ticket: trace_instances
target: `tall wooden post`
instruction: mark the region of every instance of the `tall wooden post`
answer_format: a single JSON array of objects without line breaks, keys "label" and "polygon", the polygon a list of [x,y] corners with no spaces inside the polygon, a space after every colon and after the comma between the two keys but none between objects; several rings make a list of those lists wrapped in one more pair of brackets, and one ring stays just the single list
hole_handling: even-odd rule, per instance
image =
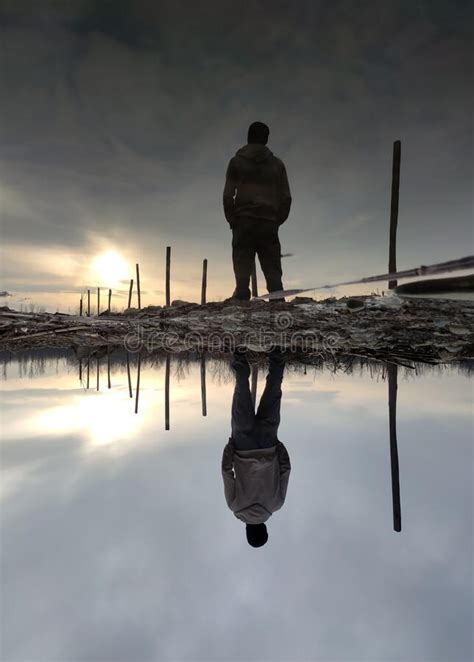
[{"label": "tall wooden post", "polygon": [[170,430],[170,396],[169,392],[170,386],[170,356],[168,355],[166,356],[165,375],[165,430]]},{"label": "tall wooden post", "polygon": [[111,310],[111,305],[112,289],[109,289],[108,298],[108,307],[109,313]]},{"label": "tall wooden post", "polygon": [[206,356],[204,352],[201,358],[200,372],[201,382],[201,392],[202,412],[202,416],[207,416],[207,408],[206,385]]},{"label": "tall wooden post", "polygon": [[401,532],[401,510],[400,497],[399,466],[397,440],[396,411],[397,405],[398,373],[398,366],[393,364],[388,364],[388,388],[389,410],[390,459],[391,463],[392,502],[393,514],[393,527],[395,531]]},{"label": "tall wooden post", "polygon": [[87,316],[90,317],[90,289],[88,289],[87,292]]},{"label": "tall wooden post", "polygon": [[208,263],[207,259],[204,259],[203,262],[202,278],[201,297],[201,305],[202,305],[206,304],[206,300],[207,280],[207,267]]},{"label": "tall wooden post", "polygon": [[251,286],[252,296],[254,297],[258,297],[258,290],[257,279],[256,264],[255,259],[254,261],[251,274]]},{"label": "tall wooden post", "polygon": [[[391,192],[390,227],[389,244],[389,262],[388,269],[391,274],[397,271],[396,261],[396,241],[398,220],[399,202],[400,169],[401,155],[401,142],[398,140],[393,143],[392,183]],[[389,289],[394,289],[397,285],[397,280],[389,280],[388,285]]]},{"label": "tall wooden post", "polygon": [[83,314],[83,299],[81,295],[80,299],[79,314],[82,318]]},{"label": "tall wooden post", "polygon": [[171,303],[170,288],[170,276],[171,254],[171,247],[168,246],[166,249],[166,281],[165,285],[166,293],[166,306],[169,307]]},{"label": "tall wooden post", "polygon": [[133,279],[131,279],[130,282],[129,291],[128,304],[128,308],[132,307],[131,306],[132,297],[133,285]]},{"label": "tall wooden post", "polygon": [[129,387],[129,397],[132,398],[133,396],[131,380],[130,361],[129,354],[127,351],[126,364],[127,362],[128,389]]},{"label": "tall wooden post", "polygon": [[98,287],[97,290],[97,316],[99,316],[100,312],[100,287]]},{"label": "tall wooden post", "polygon": [[136,267],[136,272],[137,286],[138,304],[138,308],[141,309],[141,298],[140,279],[139,269],[139,265],[137,262]]},{"label": "tall wooden post", "polygon": [[139,394],[140,386],[141,364],[141,356],[139,353],[138,356],[137,377],[136,388],[135,409],[135,414],[139,413],[138,412],[138,408]]}]

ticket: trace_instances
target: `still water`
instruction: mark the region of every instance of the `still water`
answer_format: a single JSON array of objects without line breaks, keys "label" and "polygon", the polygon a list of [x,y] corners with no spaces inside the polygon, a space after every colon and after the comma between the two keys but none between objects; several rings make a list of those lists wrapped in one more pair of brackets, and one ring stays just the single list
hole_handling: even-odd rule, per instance
[{"label": "still water", "polygon": [[[136,356],[130,362],[130,384],[125,359],[102,359],[100,366],[82,364],[80,379],[78,362],[71,354],[52,352],[5,357],[2,362],[1,529],[1,660],[9,661],[282,660],[443,660],[454,662],[472,659],[473,539],[473,455],[472,382],[466,369],[399,371],[396,420],[397,443],[390,461],[388,379],[377,369],[348,372],[287,366],[283,378],[279,438],[285,445],[292,461],[285,504],[267,520],[269,542],[258,550],[246,543],[245,526],[226,506],[221,471],[222,452],[230,436],[234,375],[226,361],[141,361],[138,401]],[[394,451],[398,452],[401,530],[395,533],[392,485]],[[252,378],[258,405],[265,383],[266,365]]]}]

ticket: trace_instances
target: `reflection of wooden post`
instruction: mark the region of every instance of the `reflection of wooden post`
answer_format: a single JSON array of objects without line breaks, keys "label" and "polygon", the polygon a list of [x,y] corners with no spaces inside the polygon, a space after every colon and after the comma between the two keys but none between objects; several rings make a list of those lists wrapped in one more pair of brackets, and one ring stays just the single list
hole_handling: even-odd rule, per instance
[{"label": "reflection of wooden post", "polygon": [[131,279],[130,282],[129,291],[128,304],[128,308],[132,307],[131,306],[132,295],[133,287],[133,279]]},{"label": "reflection of wooden post", "polygon": [[108,347],[107,352],[107,364],[108,384],[108,389],[111,389],[111,370],[110,351],[110,347]]},{"label": "reflection of wooden post", "polygon": [[207,259],[204,259],[203,262],[202,280],[201,297],[201,305],[204,305],[206,302],[207,277],[207,266],[208,262]]},{"label": "reflection of wooden post", "polygon": [[89,389],[90,379],[90,359],[89,357],[87,364],[87,377],[86,388]]},{"label": "reflection of wooden post", "polygon": [[111,310],[111,303],[112,291],[113,290],[109,289],[108,298],[108,307],[109,313]]},{"label": "reflection of wooden post", "polygon": [[87,316],[90,317],[90,289],[88,289],[87,292]]},{"label": "reflection of wooden post", "polygon": [[168,354],[166,358],[165,373],[165,430],[170,430],[170,401],[169,397],[170,379],[170,357]]},{"label": "reflection of wooden post", "polygon": [[99,316],[100,312],[100,287],[98,287],[97,290],[97,316]]},{"label": "reflection of wooden post", "polygon": [[141,309],[141,297],[140,280],[139,269],[139,265],[137,262],[136,267],[136,272],[137,286],[138,304],[138,308]]},{"label": "reflection of wooden post", "polygon": [[390,458],[391,462],[392,499],[393,509],[393,526],[395,531],[401,532],[401,509],[400,498],[399,467],[397,441],[396,419],[398,368],[395,364],[388,364],[388,387],[389,409]]},{"label": "reflection of wooden post", "polygon": [[[399,201],[400,168],[401,154],[401,143],[398,139],[393,145],[392,181],[391,194],[390,228],[389,241],[389,262],[388,269],[391,274],[397,271],[396,263],[396,240],[398,219]],[[388,285],[389,289],[394,289],[397,285],[397,280],[389,280]]]},{"label": "reflection of wooden post", "polygon": [[256,365],[252,365],[251,374],[251,390],[252,400],[254,408],[255,410],[257,394],[258,376],[258,366]]},{"label": "reflection of wooden post", "polygon": [[79,359],[79,379],[81,386],[82,384],[82,359]]},{"label": "reflection of wooden post", "polygon": [[251,275],[251,284],[252,296],[254,297],[258,297],[258,289],[257,280],[256,263],[254,259]]},{"label": "reflection of wooden post", "polygon": [[127,369],[128,381],[129,393],[129,397],[132,398],[133,396],[131,380],[130,363],[129,355],[127,352],[126,362],[127,360]]},{"label": "reflection of wooden post", "polygon": [[201,358],[200,374],[201,378],[201,390],[202,412],[202,416],[207,416],[207,408],[206,385],[206,356],[204,352]]},{"label": "reflection of wooden post", "polygon": [[83,314],[83,299],[81,294],[80,301],[79,314],[82,318]]},{"label": "reflection of wooden post", "polygon": [[141,363],[141,356],[139,353],[138,356],[137,377],[136,389],[135,410],[136,415],[138,412],[138,407],[139,395],[140,385]]},{"label": "reflection of wooden post", "polygon": [[96,367],[96,390],[99,391],[99,385],[100,367],[100,362],[99,358],[97,358]]},{"label": "reflection of wooden post", "polygon": [[165,282],[166,290],[166,306],[169,307],[171,302],[170,291],[170,275],[171,253],[171,247],[168,246],[166,249],[166,284]]}]

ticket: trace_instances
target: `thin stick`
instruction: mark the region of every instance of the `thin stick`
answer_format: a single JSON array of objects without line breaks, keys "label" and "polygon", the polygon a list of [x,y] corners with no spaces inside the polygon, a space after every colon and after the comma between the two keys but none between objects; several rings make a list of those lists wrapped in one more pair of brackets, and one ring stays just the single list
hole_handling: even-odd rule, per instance
[{"label": "thin stick", "polygon": [[201,297],[201,305],[202,305],[206,304],[206,300],[207,280],[207,269],[208,263],[207,259],[204,259],[203,262],[202,278]]},{"label": "thin stick", "polygon": [[138,412],[138,407],[139,395],[140,385],[141,363],[141,357],[139,353],[138,356],[137,377],[136,389],[135,410],[136,415]]},{"label": "thin stick", "polygon": [[128,308],[132,307],[131,306],[132,295],[133,287],[133,279],[131,279],[130,282],[129,291],[128,304]]},{"label": "thin stick", "polygon": [[[401,157],[401,142],[398,140],[393,143],[392,182],[391,191],[390,225],[389,240],[389,258],[388,271],[392,273],[396,272],[396,242],[398,218],[399,204],[400,165]],[[397,280],[392,279],[388,281],[388,289],[394,289],[397,285]]]},{"label": "thin stick", "polygon": [[82,318],[83,314],[83,299],[81,295],[80,299],[79,314]]},{"label": "thin stick", "polygon": [[258,298],[262,299],[270,299],[291,296],[305,292],[326,289],[331,289],[342,286],[365,283],[369,283],[398,278],[416,277],[469,269],[474,268],[474,254],[469,256],[427,266],[423,265],[419,267],[409,269],[392,273],[387,273],[346,281],[339,282],[301,289],[284,290],[263,295]]},{"label": "thin stick", "polygon": [[132,398],[133,396],[131,380],[130,361],[129,355],[127,352],[126,362],[127,360],[127,369],[128,381],[129,393],[129,397]]},{"label": "thin stick", "polygon": [[251,375],[251,391],[253,406],[255,410],[257,396],[258,376],[258,366],[254,364],[253,366],[252,364]]},{"label": "thin stick", "polygon": [[165,373],[165,430],[170,430],[170,399],[169,395],[170,383],[170,357],[169,354],[166,358]]},{"label": "thin stick", "polygon": [[97,316],[99,316],[100,312],[100,287],[98,287],[97,290]]},{"label": "thin stick", "polygon": [[79,359],[79,379],[81,386],[82,384],[82,359]]},{"label": "thin stick", "polygon": [[108,307],[109,313],[111,310],[111,305],[112,289],[109,289],[108,300]]},{"label": "thin stick", "polygon": [[201,358],[200,372],[201,380],[201,392],[202,412],[202,416],[207,416],[207,407],[206,384],[206,356],[204,352]]},{"label": "thin stick", "polygon": [[90,289],[88,289],[87,292],[87,316],[90,317]]},{"label": "thin stick", "polygon": [[166,276],[165,280],[166,280],[165,286],[166,294],[166,306],[169,307],[171,302],[170,287],[170,279],[171,257],[171,248],[169,245],[166,249]]},{"label": "thin stick", "polygon": [[111,370],[110,351],[110,345],[107,349],[107,364],[108,384],[108,389],[111,389]]},{"label": "thin stick", "polygon": [[251,282],[252,296],[254,297],[258,297],[258,289],[257,278],[256,263],[254,258],[251,275]]},{"label": "thin stick", "polygon": [[388,374],[389,421],[390,447],[391,475],[392,491],[393,527],[395,531],[401,532],[401,512],[400,495],[399,466],[397,442],[396,416],[397,398],[397,388],[398,366],[390,364],[387,366]]},{"label": "thin stick", "polygon": [[139,269],[139,265],[137,262],[136,267],[136,274],[137,284],[138,304],[138,308],[141,309],[141,298],[140,279]]}]

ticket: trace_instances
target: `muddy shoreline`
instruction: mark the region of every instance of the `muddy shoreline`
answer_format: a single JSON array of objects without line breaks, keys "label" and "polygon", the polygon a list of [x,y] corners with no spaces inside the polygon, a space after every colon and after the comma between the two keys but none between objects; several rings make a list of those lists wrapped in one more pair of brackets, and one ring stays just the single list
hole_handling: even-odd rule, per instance
[{"label": "muddy shoreline", "polygon": [[474,302],[437,300],[406,300],[393,296],[385,297],[369,296],[318,301],[301,297],[289,302],[269,303],[259,300],[237,304],[230,302],[216,302],[203,305],[177,301],[169,308],[151,306],[141,309],[129,309],[121,313],[104,312],[98,317],[81,317],[77,315],[20,312],[4,307],[0,310],[0,352],[15,352],[27,349],[56,348],[74,349],[78,357],[99,354],[120,348],[133,352],[199,352],[228,353],[239,345],[258,355],[276,344],[283,347],[293,356],[311,364],[321,360],[354,357],[410,366],[413,362],[437,364],[474,358]]}]

